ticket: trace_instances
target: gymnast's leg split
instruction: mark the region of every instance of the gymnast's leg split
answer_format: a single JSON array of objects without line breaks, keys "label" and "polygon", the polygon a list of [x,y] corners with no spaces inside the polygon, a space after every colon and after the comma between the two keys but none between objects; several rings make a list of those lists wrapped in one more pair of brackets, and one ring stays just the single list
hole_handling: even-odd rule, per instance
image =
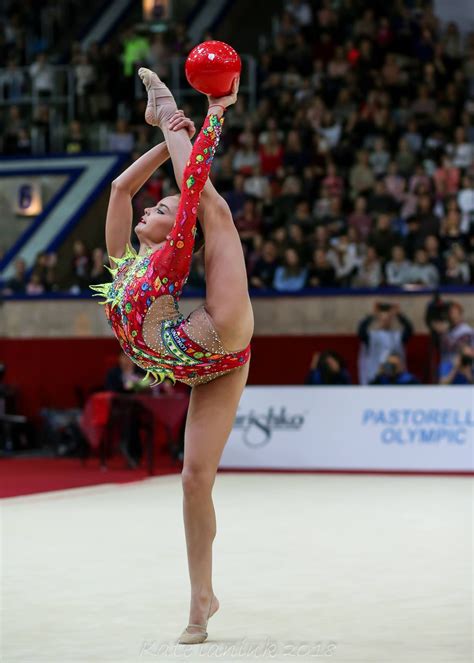
[{"label": "gymnast's leg split", "polygon": [[[245,365],[211,381],[192,388],[185,432],[185,443],[182,475],[183,497],[183,511],[191,592],[189,622],[179,641],[184,644],[201,642],[208,636],[203,631],[209,618],[218,610],[219,604],[212,585],[212,547],[216,532],[216,520],[212,492],[220,459],[232,427],[241,395],[247,380],[249,365],[248,361]],[[246,268],[240,239],[227,204],[208,179],[202,193],[198,214],[204,233],[206,288],[205,309],[224,346],[231,352],[247,347],[253,333],[253,313],[248,292]],[[149,104],[147,111],[147,121],[153,118],[153,110],[160,108],[155,116],[165,138],[177,181],[181,182],[182,173],[192,149],[190,138],[184,129],[176,130],[176,106],[170,92],[156,77],[148,84]]]}]

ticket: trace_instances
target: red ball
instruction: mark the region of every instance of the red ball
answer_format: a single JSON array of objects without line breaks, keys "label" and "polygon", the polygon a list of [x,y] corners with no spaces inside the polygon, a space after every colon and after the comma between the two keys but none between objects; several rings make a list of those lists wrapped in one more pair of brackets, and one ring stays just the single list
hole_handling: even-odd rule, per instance
[{"label": "red ball", "polygon": [[241,69],[241,60],[238,54],[230,45],[220,41],[206,41],[196,46],[188,55],[185,65],[185,71],[186,77],[191,86],[199,92],[214,97],[221,97],[230,94],[234,79],[240,75]]}]

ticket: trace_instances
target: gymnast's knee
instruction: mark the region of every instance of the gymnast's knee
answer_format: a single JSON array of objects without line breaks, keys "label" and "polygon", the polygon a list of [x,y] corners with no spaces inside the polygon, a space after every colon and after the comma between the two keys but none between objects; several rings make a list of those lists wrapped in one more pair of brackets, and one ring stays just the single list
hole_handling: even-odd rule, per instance
[{"label": "gymnast's knee", "polygon": [[227,221],[234,225],[232,214],[226,200],[214,190],[210,193],[203,193],[200,204],[200,214],[198,214],[198,218],[204,225],[215,222],[224,223]]},{"label": "gymnast's knee", "polygon": [[181,478],[184,497],[190,499],[202,497],[203,495],[210,494],[215,481],[215,473],[206,468],[192,464],[187,467],[184,467],[181,473]]}]

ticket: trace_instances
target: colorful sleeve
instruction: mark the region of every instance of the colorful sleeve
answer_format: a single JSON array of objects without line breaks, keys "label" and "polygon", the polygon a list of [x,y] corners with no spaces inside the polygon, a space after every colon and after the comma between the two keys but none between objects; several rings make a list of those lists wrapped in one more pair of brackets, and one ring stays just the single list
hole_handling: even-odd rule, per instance
[{"label": "colorful sleeve", "polygon": [[179,283],[179,290],[188,276],[193,252],[196,229],[197,211],[201,194],[207,180],[218,143],[221,135],[224,118],[219,119],[217,115],[210,113],[206,118],[199,134],[194,143],[190,157],[184,170],[181,191],[180,201],[174,225],[167,237],[168,244],[165,248],[165,254],[160,256],[160,264],[167,273],[166,275],[168,279]]}]

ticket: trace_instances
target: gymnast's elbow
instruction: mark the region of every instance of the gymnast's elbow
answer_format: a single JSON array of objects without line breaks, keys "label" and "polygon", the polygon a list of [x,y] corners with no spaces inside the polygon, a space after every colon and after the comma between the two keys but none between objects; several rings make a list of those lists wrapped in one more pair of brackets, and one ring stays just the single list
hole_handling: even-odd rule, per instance
[{"label": "gymnast's elbow", "polygon": [[124,193],[130,195],[131,195],[130,187],[128,186],[118,177],[111,182],[111,194],[118,193]]}]

